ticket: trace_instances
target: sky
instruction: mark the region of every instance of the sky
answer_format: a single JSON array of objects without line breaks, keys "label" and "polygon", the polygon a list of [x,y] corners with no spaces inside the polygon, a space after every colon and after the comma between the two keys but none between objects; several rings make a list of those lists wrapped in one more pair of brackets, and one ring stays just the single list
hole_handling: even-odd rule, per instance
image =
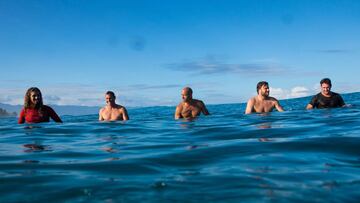
[{"label": "sky", "polygon": [[333,83],[333,91],[340,93],[360,92],[360,83],[358,79],[360,63],[360,0],[287,0],[175,0],[171,1],[159,0],[138,1],[104,0],[0,0],[0,102],[14,105],[23,104],[24,95],[27,89],[34,86],[39,87],[43,94],[45,104],[95,106],[105,105],[104,93],[111,89],[117,96],[117,103],[127,106],[173,106],[181,101],[181,89],[189,85],[194,91],[193,97],[202,100],[207,104],[241,103],[256,95],[256,83],[263,80],[268,81],[270,86],[270,95],[280,99],[294,98],[312,95],[320,91],[318,82],[325,77],[330,77]]}]

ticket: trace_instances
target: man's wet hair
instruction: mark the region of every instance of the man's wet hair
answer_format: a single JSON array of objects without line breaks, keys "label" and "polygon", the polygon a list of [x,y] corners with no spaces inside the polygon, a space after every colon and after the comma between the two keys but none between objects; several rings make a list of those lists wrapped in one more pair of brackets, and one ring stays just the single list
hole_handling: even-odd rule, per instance
[{"label": "man's wet hair", "polygon": [[116,98],[116,97],[113,91],[108,91],[107,90],[106,95],[109,95],[115,98]]},{"label": "man's wet hair", "polygon": [[258,93],[262,86],[267,85],[265,86],[270,86],[267,84],[269,83],[265,81],[261,81],[257,83],[257,93]]},{"label": "man's wet hair", "polygon": [[327,84],[331,87],[332,86],[331,81],[329,78],[324,78],[320,81],[320,85],[324,84],[323,83]]}]

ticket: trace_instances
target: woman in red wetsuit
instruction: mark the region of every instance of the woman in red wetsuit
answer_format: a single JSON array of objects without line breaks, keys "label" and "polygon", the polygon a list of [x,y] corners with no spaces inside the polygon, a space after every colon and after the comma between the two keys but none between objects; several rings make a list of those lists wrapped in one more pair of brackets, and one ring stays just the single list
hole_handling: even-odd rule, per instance
[{"label": "woman in red wetsuit", "polygon": [[60,118],[52,108],[46,105],[43,105],[42,95],[40,90],[36,87],[32,87],[27,90],[27,91],[25,95],[24,102],[24,108],[21,110],[19,118],[18,123],[21,124],[25,122],[28,123],[32,123],[49,122],[51,117],[55,122],[59,122],[62,123],[62,120]]}]

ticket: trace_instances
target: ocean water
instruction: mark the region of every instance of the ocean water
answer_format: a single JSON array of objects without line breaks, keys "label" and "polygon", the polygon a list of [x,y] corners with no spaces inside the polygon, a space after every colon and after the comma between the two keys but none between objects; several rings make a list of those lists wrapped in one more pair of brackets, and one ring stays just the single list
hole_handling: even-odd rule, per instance
[{"label": "ocean water", "polygon": [[286,111],[261,114],[244,115],[245,104],[208,105],[208,109],[212,115],[207,117],[202,116],[191,122],[173,120],[174,107],[158,107],[129,109],[130,122],[97,122],[97,115],[77,116],[63,116],[63,124],[52,123],[25,125],[18,125],[15,118],[0,118],[0,202],[131,202],[359,202],[360,195],[360,93],[344,95],[345,102],[352,106],[345,108],[306,111],[304,108],[310,98],[304,98],[281,101]]}]

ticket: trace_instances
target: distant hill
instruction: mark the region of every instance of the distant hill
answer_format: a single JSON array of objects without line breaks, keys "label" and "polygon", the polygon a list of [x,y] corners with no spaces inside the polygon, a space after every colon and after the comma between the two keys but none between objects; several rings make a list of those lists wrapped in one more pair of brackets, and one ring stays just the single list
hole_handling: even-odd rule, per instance
[{"label": "distant hill", "polygon": [[86,106],[67,106],[51,105],[52,108],[60,115],[83,115],[98,114],[100,107]]},{"label": "distant hill", "polygon": [[[97,114],[99,111],[100,107],[82,106],[69,106],[49,105],[50,106],[60,115],[84,115]],[[22,105],[12,105],[0,103],[0,108],[8,112],[15,112],[19,113],[23,107]]]},{"label": "distant hill", "polygon": [[8,112],[4,109],[0,108],[0,117],[9,116],[15,116],[18,115],[14,112],[10,113]]}]

